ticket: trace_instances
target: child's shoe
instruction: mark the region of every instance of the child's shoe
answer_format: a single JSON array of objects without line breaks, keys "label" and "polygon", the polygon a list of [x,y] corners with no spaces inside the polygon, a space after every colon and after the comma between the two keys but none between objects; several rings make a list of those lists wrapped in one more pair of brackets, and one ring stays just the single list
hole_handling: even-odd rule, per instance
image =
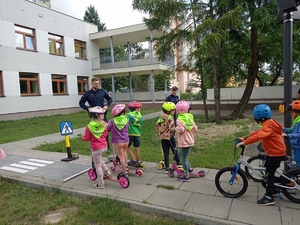
[{"label": "child's shoe", "polygon": [[133,160],[130,160],[130,162],[129,160],[127,164],[130,166],[137,165],[137,161]]},{"label": "child's shoe", "polygon": [[183,182],[190,182],[191,180],[191,178],[185,175],[181,176],[178,176],[177,179],[178,181]]},{"label": "child's shoe", "polygon": [[270,197],[265,195],[264,197],[257,201],[257,204],[262,205],[268,206],[270,205],[274,205],[275,203],[275,201],[273,197]]},{"label": "child's shoe", "polygon": [[112,173],[108,170],[106,171],[105,172],[104,178],[105,177],[106,178],[110,176],[111,174]]},{"label": "child's shoe", "polygon": [[96,184],[93,185],[93,188],[98,189],[104,189],[105,187],[104,182],[102,185]]},{"label": "child's shoe", "polygon": [[168,166],[165,170],[165,172],[167,175],[170,169]]},{"label": "child's shoe", "polygon": [[194,171],[192,167],[190,167],[189,170],[189,172],[193,173],[192,172]]}]

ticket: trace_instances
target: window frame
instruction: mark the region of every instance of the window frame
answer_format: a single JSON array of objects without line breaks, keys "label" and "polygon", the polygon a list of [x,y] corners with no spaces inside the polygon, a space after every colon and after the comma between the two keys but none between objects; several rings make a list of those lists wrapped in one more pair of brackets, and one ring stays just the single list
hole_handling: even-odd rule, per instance
[{"label": "window frame", "polygon": [[[48,33],[48,41],[49,50],[49,54],[55,55],[64,56],[64,38],[63,36],[52,33]],[[54,42],[54,52],[52,52],[51,53],[49,44],[50,40],[53,44]],[[59,52],[57,52],[56,44],[59,43],[61,47],[62,51],[61,55]],[[61,39],[56,39],[49,37],[49,35],[51,35],[59,38]]]},{"label": "window frame", "polygon": [[[23,36],[23,47],[16,46],[17,49],[25,50],[30,51],[36,51],[36,33],[35,29],[23,26],[16,24],[14,24],[15,32],[15,34],[19,34]],[[27,37],[33,38],[32,39],[33,49],[27,48],[26,36]],[[26,29],[28,29],[32,31],[32,34],[30,33],[25,32],[17,30],[16,27]]]},{"label": "window frame", "polygon": [[[78,40],[79,39],[74,39],[74,43],[75,57],[77,59],[85,59],[86,61],[87,57],[86,46],[87,45],[86,42]],[[84,57],[81,57],[81,53],[82,51],[79,52],[79,56],[77,57],[76,55],[77,51],[76,53],[76,48],[79,48],[81,50],[85,50],[83,51],[84,53]],[[80,42],[81,43],[76,43],[76,42]]]},{"label": "window frame", "polygon": [[[56,74],[51,74],[51,78],[52,90],[53,95],[67,95],[68,93],[67,81],[67,77],[66,75]],[[57,88],[58,89],[57,92],[54,92],[53,87],[53,82],[56,82]],[[61,87],[60,83],[63,83],[66,90],[61,91],[60,89]],[[54,78],[54,77],[54,76],[63,78],[64,79]]]},{"label": "window frame", "polygon": [[[40,89],[39,78],[39,74],[37,73],[21,72],[19,72],[19,78],[20,88],[20,92],[21,96],[36,96],[40,95]],[[27,93],[22,93],[21,86],[21,81],[26,81],[27,89]],[[37,88],[37,92],[33,93],[31,93],[31,87],[30,82],[36,82]],[[23,75],[33,75],[36,77],[31,78],[21,77]]]},{"label": "window frame", "polygon": [[[84,90],[80,92],[78,88],[78,95],[83,95],[85,93],[84,88],[86,83],[88,89],[88,87],[89,77],[87,76],[77,76],[77,89],[79,85],[81,86],[81,90]],[[85,78],[86,80],[86,81],[84,80]]]},{"label": "window frame", "polygon": [[4,95],[4,91],[3,78],[3,74],[1,70],[0,72],[0,97],[3,97]]}]

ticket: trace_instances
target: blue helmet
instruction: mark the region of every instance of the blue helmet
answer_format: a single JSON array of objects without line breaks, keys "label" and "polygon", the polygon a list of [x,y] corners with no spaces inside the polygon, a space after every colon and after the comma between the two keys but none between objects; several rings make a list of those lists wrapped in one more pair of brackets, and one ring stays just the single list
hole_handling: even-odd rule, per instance
[{"label": "blue helmet", "polygon": [[255,120],[268,119],[270,119],[272,115],[272,112],[269,106],[265,104],[260,104],[256,106],[255,106],[253,110],[253,115]]}]

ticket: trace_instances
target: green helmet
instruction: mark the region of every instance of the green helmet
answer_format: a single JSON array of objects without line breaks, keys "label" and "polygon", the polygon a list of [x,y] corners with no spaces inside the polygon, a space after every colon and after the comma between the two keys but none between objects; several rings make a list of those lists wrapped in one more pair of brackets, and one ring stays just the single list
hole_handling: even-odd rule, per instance
[{"label": "green helmet", "polygon": [[165,102],[164,104],[163,102],[162,108],[167,111],[170,111],[175,109],[176,107],[176,105],[172,102]]}]

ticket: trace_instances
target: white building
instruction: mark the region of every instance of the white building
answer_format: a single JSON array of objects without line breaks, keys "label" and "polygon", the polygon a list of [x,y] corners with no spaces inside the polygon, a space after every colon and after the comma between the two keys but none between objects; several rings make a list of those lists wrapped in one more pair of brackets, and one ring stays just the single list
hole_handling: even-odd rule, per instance
[{"label": "white building", "polygon": [[111,62],[101,64],[99,53],[99,48],[113,48],[113,46],[126,45],[133,43],[144,42],[148,36],[160,35],[156,32],[151,32],[142,24],[97,33],[97,26],[93,25],[26,0],[0,0],[0,120],[18,113],[25,113],[55,111],[70,108],[79,108],[78,103],[81,96],[89,87],[92,76],[100,78],[111,77],[114,82],[114,77],[150,74],[149,92],[136,94],[132,92],[113,97],[114,100],[142,100],[146,99],[154,101],[159,95],[161,100],[167,94],[166,90],[160,93],[154,93],[154,87],[153,76],[167,70],[170,65],[157,61],[153,55],[151,42],[148,57],[137,60],[130,60],[115,62],[113,52],[111,56]]}]

